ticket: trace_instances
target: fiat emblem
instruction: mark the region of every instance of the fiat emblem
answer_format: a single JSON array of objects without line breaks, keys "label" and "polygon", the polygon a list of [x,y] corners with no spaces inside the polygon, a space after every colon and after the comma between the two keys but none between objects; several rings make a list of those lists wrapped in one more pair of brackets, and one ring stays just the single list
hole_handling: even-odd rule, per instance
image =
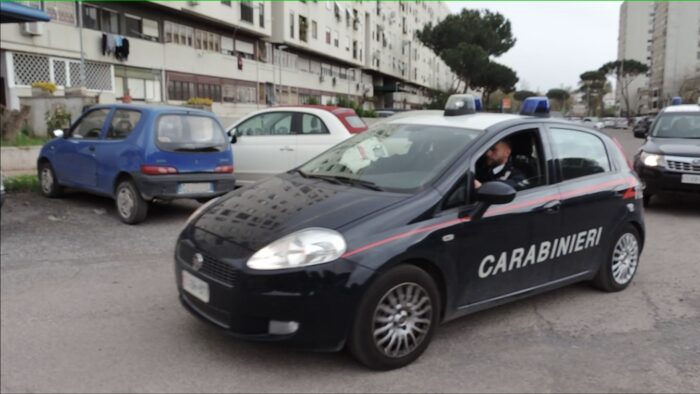
[{"label": "fiat emblem", "polygon": [[204,262],[204,258],[202,254],[198,253],[197,253],[193,256],[192,261],[192,268],[196,271],[197,271],[202,268]]}]

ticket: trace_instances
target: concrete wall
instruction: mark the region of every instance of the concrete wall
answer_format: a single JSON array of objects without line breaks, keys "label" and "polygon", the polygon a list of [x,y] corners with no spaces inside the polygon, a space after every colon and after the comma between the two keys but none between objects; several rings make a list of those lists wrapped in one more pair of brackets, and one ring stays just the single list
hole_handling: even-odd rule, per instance
[{"label": "concrete wall", "polygon": [[30,106],[32,109],[29,116],[29,125],[37,136],[47,136],[53,130],[47,130],[46,121],[46,114],[49,110],[53,110],[58,106],[64,106],[71,114],[71,122],[74,122],[82,114],[82,108],[86,105],[92,105],[97,103],[96,97],[20,97],[21,104]]},{"label": "concrete wall", "polygon": [[32,146],[30,147],[4,147],[0,148],[0,169],[5,176],[17,173],[31,173],[36,171],[36,161],[38,157],[41,146]]}]

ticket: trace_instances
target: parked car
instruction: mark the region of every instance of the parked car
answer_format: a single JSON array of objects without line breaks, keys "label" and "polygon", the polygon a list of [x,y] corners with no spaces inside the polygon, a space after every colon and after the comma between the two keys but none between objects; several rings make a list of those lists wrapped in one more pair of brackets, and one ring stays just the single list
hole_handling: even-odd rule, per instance
[{"label": "parked car", "polygon": [[634,136],[638,138],[645,138],[649,131],[649,129],[655,118],[655,117],[651,116],[647,116],[640,119],[635,125],[633,129]]},{"label": "parked car", "polygon": [[587,126],[593,127],[600,130],[604,128],[605,126],[603,122],[598,119],[600,118],[594,117],[587,117],[583,118],[582,123]]},{"label": "parked car", "polygon": [[625,129],[629,127],[629,123],[627,119],[625,118],[616,118],[613,127],[617,129]]},{"label": "parked car", "polygon": [[[238,337],[324,351],[347,349],[361,362],[374,369],[397,369],[417,359],[429,344],[435,330],[442,323],[495,306],[577,282],[591,281],[603,291],[614,292],[628,288],[638,269],[645,234],[641,184],[614,140],[603,133],[562,120],[544,118],[549,105],[524,105],[527,115],[476,113],[473,98],[462,95],[449,99],[445,114],[421,114],[388,121],[340,143],[300,167],[237,190],[202,207],[189,218],[175,245],[175,281],[182,305],[195,316]],[[517,186],[497,180],[476,186],[474,172],[496,143],[506,140],[512,148],[513,165],[528,177]]]},{"label": "parked car", "polygon": [[664,108],[657,116],[648,134],[639,136],[647,140],[634,157],[634,166],[645,186],[644,193],[644,203],[648,206],[654,195],[668,191],[700,194],[700,105],[676,105]]},{"label": "parked car", "polygon": [[92,106],[70,128],[52,132],[56,138],[44,145],[40,153],[37,164],[42,193],[48,197],[58,197],[65,186],[115,198],[119,218],[130,225],[145,220],[150,201],[182,198],[209,199],[234,189],[233,160],[231,148],[220,122],[212,113],[180,107],[173,107],[120,104]]},{"label": "parked car", "polygon": [[309,160],[334,145],[352,136],[367,130],[367,126],[353,109],[328,106],[312,105],[269,108],[251,113],[228,128],[236,161],[236,169],[237,183],[242,186],[291,169]]},{"label": "parked car", "polygon": [[604,127],[610,128],[614,128],[616,123],[616,119],[611,117],[606,117],[608,118],[603,118],[602,122],[603,122]]}]

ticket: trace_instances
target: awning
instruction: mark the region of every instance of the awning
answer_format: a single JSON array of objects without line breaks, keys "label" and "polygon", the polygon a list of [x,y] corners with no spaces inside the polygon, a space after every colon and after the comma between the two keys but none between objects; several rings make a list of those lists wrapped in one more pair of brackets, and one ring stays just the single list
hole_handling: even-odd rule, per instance
[{"label": "awning", "polygon": [[43,11],[16,3],[4,1],[0,1],[0,23],[10,23],[33,22],[41,21],[42,22],[46,22],[50,21],[50,17]]}]

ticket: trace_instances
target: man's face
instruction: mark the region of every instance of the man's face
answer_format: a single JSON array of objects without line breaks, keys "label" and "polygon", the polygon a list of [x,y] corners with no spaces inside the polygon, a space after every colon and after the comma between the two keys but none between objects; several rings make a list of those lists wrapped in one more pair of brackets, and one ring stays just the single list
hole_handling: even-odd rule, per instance
[{"label": "man's face", "polygon": [[501,141],[497,143],[493,146],[486,152],[486,156],[488,165],[493,166],[497,166],[506,163],[510,156],[511,150],[509,146],[505,143]]}]

